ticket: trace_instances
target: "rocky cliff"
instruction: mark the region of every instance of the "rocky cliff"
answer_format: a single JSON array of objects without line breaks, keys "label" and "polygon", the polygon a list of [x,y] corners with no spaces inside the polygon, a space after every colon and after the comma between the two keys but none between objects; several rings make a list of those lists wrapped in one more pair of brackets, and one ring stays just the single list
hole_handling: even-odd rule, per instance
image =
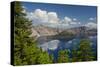
[{"label": "rocky cliff", "polygon": [[[86,27],[85,26],[82,26],[82,27],[75,27],[76,28],[64,29],[63,31],[62,29],[52,28],[51,27],[43,26],[43,25],[37,25],[37,26],[33,26],[33,28],[32,28],[32,34],[31,35],[32,37],[35,37],[37,38],[41,36],[55,36],[55,35],[59,35],[59,36],[64,34],[65,37],[65,34],[66,34],[66,36],[69,36],[70,34],[73,34],[74,36],[77,36],[78,35],[80,36],[82,35],[84,36],[86,35],[89,36],[89,35],[95,35],[97,32],[96,29],[92,29],[92,30],[90,30]],[[61,34],[59,35],[59,34]],[[68,35],[69,34],[69,35]]]},{"label": "rocky cliff", "polygon": [[61,32],[62,32],[62,31],[55,28],[52,28],[41,25],[37,25],[39,26],[33,26],[32,31],[32,32],[31,36],[35,37],[44,36],[51,36],[56,35]]}]

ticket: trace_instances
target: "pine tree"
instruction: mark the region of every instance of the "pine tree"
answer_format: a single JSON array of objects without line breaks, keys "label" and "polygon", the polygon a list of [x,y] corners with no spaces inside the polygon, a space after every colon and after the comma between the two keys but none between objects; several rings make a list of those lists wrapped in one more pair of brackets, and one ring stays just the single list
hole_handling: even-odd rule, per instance
[{"label": "pine tree", "polygon": [[[30,53],[32,52],[28,52],[28,51],[29,48],[31,50],[32,49],[32,45],[34,45],[34,43],[30,37],[29,36],[31,33],[31,29],[30,31],[31,26],[31,22],[26,18],[25,17],[25,13],[21,12],[23,11],[23,7],[22,9],[21,4],[20,2],[15,2],[14,9],[14,65],[19,65],[28,64],[29,61],[25,61],[27,60],[27,56],[29,56],[31,55],[26,53]],[[27,50],[26,52],[25,50],[26,50]]]},{"label": "pine tree", "polygon": [[69,54],[68,50],[60,50],[58,54],[58,60],[57,58],[58,61],[56,62],[60,63],[64,63],[69,62],[70,58],[69,60]]},{"label": "pine tree", "polygon": [[80,54],[80,58],[78,59],[81,59],[83,61],[90,61],[94,59],[92,48],[90,44],[90,41],[88,39],[85,39],[81,40],[79,48]]},{"label": "pine tree", "polygon": [[72,62],[85,61],[91,61],[95,58],[93,54],[94,53],[90,44],[90,41],[87,39],[83,39],[80,41],[79,48],[77,49],[73,49],[72,52]]},{"label": "pine tree", "polygon": [[47,52],[42,52],[40,53],[39,54],[37,60],[37,64],[47,64],[52,63],[52,59],[50,57]]},{"label": "pine tree", "polygon": [[29,19],[24,17],[27,15],[24,13],[23,14],[23,9],[20,2],[14,2],[14,65],[24,65],[33,64],[37,64],[37,62],[42,61],[38,64],[44,63],[42,64],[47,63],[51,63],[51,62],[50,58],[48,54],[41,51],[42,50],[38,48],[37,45],[36,40],[35,42],[34,38],[30,37],[30,36],[32,32],[31,31],[32,25],[31,21],[27,20]]},{"label": "pine tree", "polygon": [[78,58],[78,52],[76,48],[73,48],[72,53],[72,57],[71,61],[73,62],[77,62]]}]

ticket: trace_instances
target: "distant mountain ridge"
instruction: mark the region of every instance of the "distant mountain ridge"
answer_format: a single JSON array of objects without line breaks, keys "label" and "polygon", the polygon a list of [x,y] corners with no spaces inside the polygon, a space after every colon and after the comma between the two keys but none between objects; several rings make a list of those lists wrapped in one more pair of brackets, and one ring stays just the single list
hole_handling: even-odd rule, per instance
[{"label": "distant mountain ridge", "polygon": [[[81,35],[85,36],[88,35],[86,36],[92,35],[96,35],[97,33],[97,29],[91,29],[85,26],[77,27],[72,28],[68,29],[63,29],[53,28],[42,25],[36,25],[38,26],[33,26],[32,31],[31,37],[32,36],[33,37],[37,37],[35,38],[42,36],[52,36],[60,34],[63,34],[65,32],[70,33],[76,36],[78,35],[82,36]],[[66,34],[66,36],[67,36],[67,35]]]}]

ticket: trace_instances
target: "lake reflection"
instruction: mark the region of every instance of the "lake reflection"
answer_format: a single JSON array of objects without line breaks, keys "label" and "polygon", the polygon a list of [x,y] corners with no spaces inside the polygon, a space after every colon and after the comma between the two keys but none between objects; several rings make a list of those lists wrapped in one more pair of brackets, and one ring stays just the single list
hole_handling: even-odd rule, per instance
[{"label": "lake reflection", "polygon": [[39,45],[39,47],[41,47],[43,51],[47,51],[49,48],[49,50],[53,50],[57,49],[60,42],[59,40],[52,40],[48,42],[46,42],[44,43]]},{"label": "lake reflection", "polygon": [[[57,59],[58,53],[59,50],[64,49],[68,49],[70,51],[74,48],[72,47],[77,47],[79,45],[80,41],[82,38],[73,38],[75,39],[67,40],[63,39],[57,40],[53,40],[49,39],[48,41],[48,39],[44,39],[43,41],[43,39],[38,41],[41,43],[39,43],[39,47],[41,47],[43,51],[48,51],[49,54],[53,54],[54,55],[54,59]],[[89,39],[91,43],[90,44],[96,53],[97,45],[97,36],[89,36],[88,39]],[[45,40],[46,40],[46,41],[45,42]],[[50,41],[49,42],[49,40],[50,40]]]},{"label": "lake reflection", "polygon": [[[70,49],[73,47],[78,45],[76,44],[80,44],[79,43],[81,39],[82,38],[75,38],[71,40],[59,39],[61,40],[52,40],[48,39],[49,40],[51,41],[47,41],[47,40],[47,38],[45,42],[45,39],[42,39],[40,42],[39,40],[40,44],[39,42],[39,47],[41,47],[43,51],[51,50],[62,49],[67,49],[65,48]],[[91,37],[87,37],[90,39],[91,43],[91,45],[96,45],[97,37],[98,36],[89,36]]]}]

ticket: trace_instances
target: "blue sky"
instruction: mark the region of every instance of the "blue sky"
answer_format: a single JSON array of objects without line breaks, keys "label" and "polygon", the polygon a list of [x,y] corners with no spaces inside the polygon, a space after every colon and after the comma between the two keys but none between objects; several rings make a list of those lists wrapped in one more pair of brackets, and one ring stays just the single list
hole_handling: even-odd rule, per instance
[{"label": "blue sky", "polygon": [[65,19],[63,18],[67,16],[68,18],[75,19],[75,22],[80,22],[81,24],[85,24],[91,22],[96,23],[97,13],[97,7],[95,6],[84,6],[80,5],[82,6],[76,5],[71,5],[63,4],[57,5],[59,4],[53,4],[39,3],[24,2],[23,1],[22,6],[24,6],[26,11],[29,13],[29,12],[33,12],[37,9],[40,9],[40,11],[46,11],[47,13],[51,12],[55,12],[56,13],[58,18],[61,20]]}]

